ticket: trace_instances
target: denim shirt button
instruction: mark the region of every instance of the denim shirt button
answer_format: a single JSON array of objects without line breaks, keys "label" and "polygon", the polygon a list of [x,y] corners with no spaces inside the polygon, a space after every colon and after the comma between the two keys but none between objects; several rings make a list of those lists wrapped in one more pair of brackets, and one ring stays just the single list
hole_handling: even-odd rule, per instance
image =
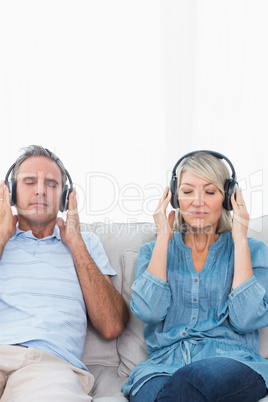
[{"label": "denim shirt button", "polygon": [[181,334],[185,337],[186,336],[186,332],[184,332]]}]

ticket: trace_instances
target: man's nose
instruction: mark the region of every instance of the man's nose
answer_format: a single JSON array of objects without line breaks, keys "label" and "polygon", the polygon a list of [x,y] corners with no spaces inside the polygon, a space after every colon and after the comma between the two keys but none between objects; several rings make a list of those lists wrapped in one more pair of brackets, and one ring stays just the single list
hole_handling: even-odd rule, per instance
[{"label": "man's nose", "polygon": [[37,182],[36,193],[36,195],[44,195],[42,196],[46,195],[46,189],[45,184],[44,182],[40,180],[40,181]]}]

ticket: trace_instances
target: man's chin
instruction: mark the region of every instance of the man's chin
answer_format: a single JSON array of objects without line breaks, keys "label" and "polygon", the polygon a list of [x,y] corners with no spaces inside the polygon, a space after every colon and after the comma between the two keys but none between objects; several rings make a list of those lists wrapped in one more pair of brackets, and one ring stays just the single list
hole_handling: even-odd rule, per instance
[{"label": "man's chin", "polygon": [[18,215],[28,220],[35,221],[43,221],[50,220],[52,217],[57,216],[54,211],[47,207],[43,208],[44,207],[40,208],[38,205],[38,207],[32,208],[26,210],[20,209],[18,209]]}]

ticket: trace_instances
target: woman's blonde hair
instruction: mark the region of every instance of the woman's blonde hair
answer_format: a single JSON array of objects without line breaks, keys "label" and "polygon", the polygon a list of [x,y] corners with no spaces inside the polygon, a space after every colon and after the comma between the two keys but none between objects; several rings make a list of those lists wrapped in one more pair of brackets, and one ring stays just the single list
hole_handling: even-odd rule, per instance
[{"label": "woman's blonde hair", "polygon": [[[179,188],[181,183],[181,179],[183,172],[187,171],[215,185],[225,197],[224,184],[230,178],[230,174],[228,168],[222,160],[206,152],[196,152],[196,153],[182,160],[178,167],[176,172],[178,187]],[[219,234],[227,231],[231,231],[232,225],[232,217],[230,211],[223,209],[216,231]],[[179,230],[185,233],[186,224],[179,208],[178,210],[177,208],[175,222],[175,230]]]}]

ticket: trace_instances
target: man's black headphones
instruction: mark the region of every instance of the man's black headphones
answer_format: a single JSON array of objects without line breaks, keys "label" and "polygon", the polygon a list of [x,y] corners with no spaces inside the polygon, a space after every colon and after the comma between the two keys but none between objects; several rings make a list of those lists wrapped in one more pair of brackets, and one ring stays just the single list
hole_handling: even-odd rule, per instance
[{"label": "man's black headphones", "polygon": [[172,194],[170,203],[174,209],[179,208],[179,203],[177,191],[177,187],[178,187],[176,171],[178,166],[182,160],[190,156],[194,156],[196,154],[200,152],[204,152],[209,154],[219,159],[224,159],[229,165],[231,169],[232,173],[232,177],[229,179],[227,179],[224,186],[225,196],[223,203],[223,208],[229,211],[232,211],[231,196],[235,191],[237,187],[237,179],[234,167],[230,160],[225,156],[217,152],[205,150],[199,150],[201,151],[196,151],[188,153],[181,157],[177,162],[173,169],[170,184],[170,190]]},{"label": "man's black headphones", "polygon": [[[68,210],[68,202],[69,196],[73,189],[73,183],[70,175],[58,157],[56,157],[55,162],[59,165],[60,165],[64,168],[66,176],[69,182],[69,185],[65,183],[63,190],[60,202],[59,211],[63,212]],[[17,183],[15,178],[10,177],[11,174],[13,170],[16,166],[18,162],[16,162],[12,164],[7,173],[5,178],[5,182],[9,189],[10,195],[10,202],[12,206],[16,205],[17,199],[16,191],[17,189]],[[53,153],[47,149],[44,149],[48,152],[48,153],[50,157]],[[44,155],[39,155],[42,156],[46,156]]]}]

